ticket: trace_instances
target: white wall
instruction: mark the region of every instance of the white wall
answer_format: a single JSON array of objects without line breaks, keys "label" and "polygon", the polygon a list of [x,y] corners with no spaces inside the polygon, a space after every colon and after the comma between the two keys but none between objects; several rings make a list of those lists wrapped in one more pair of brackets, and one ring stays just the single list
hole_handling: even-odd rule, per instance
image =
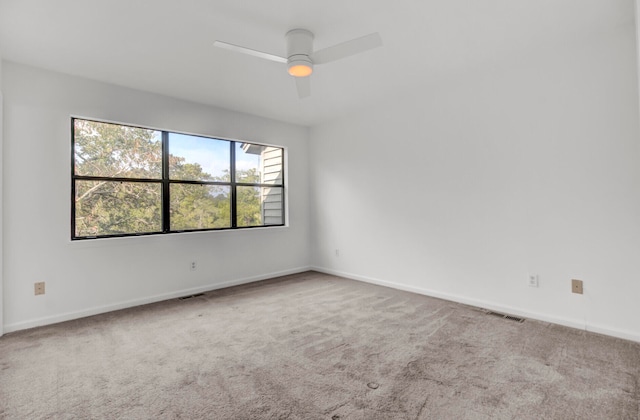
[{"label": "white wall", "polygon": [[[630,26],[597,35],[577,45],[511,57],[500,63],[419,88],[345,118],[312,128],[310,144],[314,266],[321,270],[482,306],[640,341],[640,144],[638,117],[635,29]],[[583,279],[585,295],[570,294],[571,278]],[[527,273],[539,275],[539,288],[527,287]]]},{"label": "white wall", "polygon": [[[213,288],[307,269],[309,265],[308,158],[308,129],[273,121],[41,70],[4,61],[3,78],[5,127],[4,150],[5,189],[4,194],[4,253],[5,331],[15,330]],[[282,145],[287,148],[288,157],[289,227],[234,231],[196,233],[70,242],[70,115],[81,116],[191,133]],[[34,296],[33,285],[36,281],[46,281],[46,295]],[[191,272],[188,265],[192,259],[198,262],[197,271]]]}]

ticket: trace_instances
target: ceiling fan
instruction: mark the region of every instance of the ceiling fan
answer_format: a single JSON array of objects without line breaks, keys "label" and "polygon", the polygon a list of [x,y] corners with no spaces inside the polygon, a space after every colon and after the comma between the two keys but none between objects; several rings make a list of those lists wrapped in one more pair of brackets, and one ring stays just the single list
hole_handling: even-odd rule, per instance
[{"label": "ceiling fan", "polygon": [[264,59],[287,64],[288,73],[295,78],[299,97],[304,98],[310,95],[310,76],[313,71],[313,66],[338,60],[381,46],[382,42],[379,33],[374,33],[313,52],[313,33],[305,29],[292,29],[286,33],[285,37],[287,45],[287,58],[216,40],[214,46]]}]

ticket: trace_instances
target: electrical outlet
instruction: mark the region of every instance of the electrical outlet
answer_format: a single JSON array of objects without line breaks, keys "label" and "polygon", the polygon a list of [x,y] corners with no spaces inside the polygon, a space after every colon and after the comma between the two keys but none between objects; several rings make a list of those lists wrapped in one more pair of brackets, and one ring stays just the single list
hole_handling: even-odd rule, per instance
[{"label": "electrical outlet", "polygon": [[534,274],[529,274],[528,277],[528,286],[537,288],[539,285],[538,280],[538,276]]},{"label": "electrical outlet", "polygon": [[340,252],[339,249],[335,249],[335,256],[338,257],[340,256]]},{"label": "electrical outlet", "polygon": [[34,294],[37,295],[41,295],[45,294],[45,282],[37,282],[35,283],[34,284]]},{"label": "electrical outlet", "polygon": [[572,293],[581,294],[583,294],[583,282],[582,280],[572,279],[571,282],[571,289]]},{"label": "electrical outlet", "polygon": [[191,261],[190,264],[190,271],[196,271],[197,267],[197,262],[195,261]]}]

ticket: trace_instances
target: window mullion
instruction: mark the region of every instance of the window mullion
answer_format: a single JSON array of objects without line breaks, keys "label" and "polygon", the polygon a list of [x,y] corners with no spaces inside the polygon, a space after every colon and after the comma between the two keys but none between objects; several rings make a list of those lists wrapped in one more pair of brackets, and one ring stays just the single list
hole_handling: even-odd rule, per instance
[{"label": "window mullion", "polygon": [[169,133],[165,131],[162,131],[162,228],[164,233],[170,232],[170,194],[169,171]]},{"label": "window mullion", "polygon": [[237,201],[236,172],[236,158],[235,154],[236,148],[235,146],[236,142],[232,141],[230,143],[230,171],[231,193],[231,228],[237,228]]}]

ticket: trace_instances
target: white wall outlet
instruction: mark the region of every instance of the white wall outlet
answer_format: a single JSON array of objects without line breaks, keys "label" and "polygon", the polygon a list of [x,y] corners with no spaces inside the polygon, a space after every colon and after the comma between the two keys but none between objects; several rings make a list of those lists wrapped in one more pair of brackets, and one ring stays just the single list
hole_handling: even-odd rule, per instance
[{"label": "white wall outlet", "polygon": [[338,257],[340,256],[340,252],[339,249],[335,249],[335,256]]},{"label": "white wall outlet", "polygon": [[528,277],[528,286],[537,288],[539,285],[538,280],[538,276],[534,274],[529,274]]},{"label": "white wall outlet", "polygon": [[197,262],[195,261],[191,261],[190,264],[190,271],[196,271],[197,267]]}]

